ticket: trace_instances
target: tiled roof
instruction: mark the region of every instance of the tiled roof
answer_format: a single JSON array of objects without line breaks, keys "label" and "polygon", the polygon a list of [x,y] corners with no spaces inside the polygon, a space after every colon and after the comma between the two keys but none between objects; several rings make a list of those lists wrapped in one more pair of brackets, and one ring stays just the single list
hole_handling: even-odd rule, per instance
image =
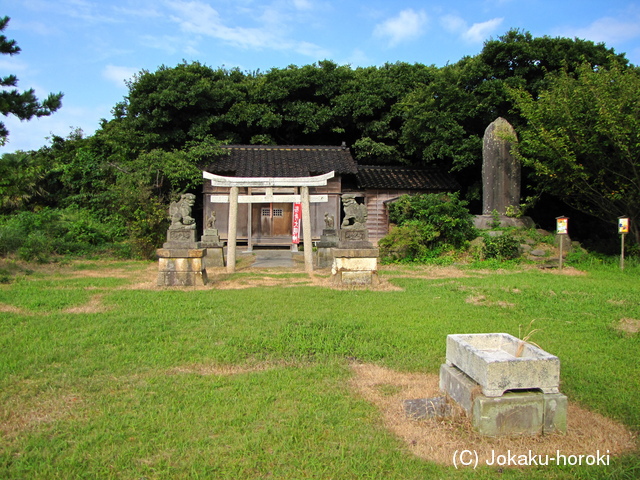
[{"label": "tiled roof", "polygon": [[303,177],[327,173],[334,170],[338,174],[357,174],[357,165],[348,148],[344,147],[324,146],[274,146],[252,145],[229,145],[221,148],[231,151],[229,155],[224,155],[217,158],[205,169],[209,172],[215,174],[242,177]]},{"label": "tiled roof", "polygon": [[460,186],[454,178],[449,174],[436,169],[421,169],[408,167],[384,166],[364,166],[360,165],[358,169],[357,177],[358,187],[363,188],[376,189],[421,190],[434,190],[439,191],[448,190],[459,190]]}]

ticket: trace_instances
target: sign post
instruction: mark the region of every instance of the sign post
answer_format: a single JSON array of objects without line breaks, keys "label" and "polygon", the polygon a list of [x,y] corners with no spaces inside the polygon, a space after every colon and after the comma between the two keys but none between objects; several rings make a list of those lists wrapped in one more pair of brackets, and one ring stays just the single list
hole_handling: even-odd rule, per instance
[{"label": "sign post", "polygon": [[625,237],[629,230],[629,217],[619,217],[618,222],[618,231],[621,235],[621,248],[620,265],[620,269],[624,271],[624,259],[625,241]]},{"label": "sign post", "polygon": [[560,252],[559,253],[559,269],[562,270],[563,266],[563,250],[564,240],[563,236],[568,234],[568,217],[561,216],[556,218],[557,222],[557,235],[559,235]]},{"label": "sign post", "polygon": [[296,245],[300,243],[300,226],[302,214],[301,203],[294,203],[293,206],[292,231],[292,243]]}]

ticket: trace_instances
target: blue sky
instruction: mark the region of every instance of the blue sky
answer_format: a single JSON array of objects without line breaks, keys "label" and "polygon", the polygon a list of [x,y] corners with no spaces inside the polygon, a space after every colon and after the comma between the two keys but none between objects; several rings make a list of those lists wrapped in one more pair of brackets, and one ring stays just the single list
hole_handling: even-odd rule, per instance
[{"label": "blue sky", "polygon": [[0,0],[0,16],[10,16],[11,20],[4,34],[18,43],[22,51],[18,56],[0,56],[0,76],[11,74],[18,76],[20,90],[34,88],[39,99],[51,92],[64,92],[63,107],[51,117],[22,122],[9,117],[3,119],[10,132],[9,143],[0,149],[0,153],[38,148],[49,143],[46,139],[51,133],[65,137],[76,127],[91,135],[98,126],[101,118],[111,118],[110,109],[128,93],[124,82],[142,69],[154,71],[161,65],[174,66],[184,60],[197,60],[211,67],[239,68],[244,71],[266,70],[293,65],[306,65],[325,59],[354,66],[382,65],[399,61],[441,66],[480,52],[485,40],[498,37],[512,28],[524,29],[535,36],[576,37],[605,43],[619,53],[625,53],[632,63],[640,66],[640,1],[608,0],[433,0],[136,0]]}]

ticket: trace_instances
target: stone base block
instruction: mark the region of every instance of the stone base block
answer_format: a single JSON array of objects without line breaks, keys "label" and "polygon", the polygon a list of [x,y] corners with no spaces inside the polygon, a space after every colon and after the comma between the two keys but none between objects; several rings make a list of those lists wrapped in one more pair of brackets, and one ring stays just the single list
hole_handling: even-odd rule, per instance
[{"label": "stone base block", "polygon": [[464,409],[467,415],[471,415],[473,406],[474,397],[482,392],[479,385],[469,377],[457,368],[443,363],[440,368],[439,386],[441,391],[445,392],[453,400]]},{"label": "stone base block", "polygon": [[215,267],[225,267],[225,260],[223,246],[217,247],[208,247],[206,250],[206,256],[205,261],[206,267],[214,268]]},{"label": "stone base block", "polygon": [[159,270],[157,282],[158,286],[194,286],[205,285],[207,281],[206,269],[204,259],[207,253],[205,249],[163,249],[157,249],[159,265]]},{"label": "stone base block", "polygon": [[378,281],[377,272],[360,271],[352,272],[342,271],[344,272],[339,272],[332,276],[331,280],[334,284],[362,286],[369,285],[377,285]]},{"label": "stone base block", "polygon": [[508,227],[527,228],[534,228],[535,224],[531,217],[524,216],[518,218],[512,217],[508,217],[504,215],[499,215],[498,220],[499,224],[497,226],[495,217],[489,214],[490,215],[476,215],[474,219],[474,226],[481,230],[490,230],[494,228]]},{"label": "stone base block", "polygon": [[440,370],[440,388],[466,411],[472,421],[473,426],[480,434],[488,436],[506,436],[548,434],[554,432],[565,433],[567,428],[567,397],[560,393],[545,393],[535,390],[509,391],[498,397],[489,397],[483,394],[480,385],[454,366],[443,364]]},{"label": "stone base block", "polygon": [[490,436],[535,435],[543,433],[544,407],[543,394],[539,392],[507,392],[501,397],[487,397],[483,395],[478,396],[474,399],[472,421],[474,428],[482,435]]},{"label": "stone base block", "polygon": [[170,271],[159,272],[158,277],[158,286],[202,286],[207,284],[207,277],[206,270],[198,272],[168,272]]},{"label": "stone base block", "polygon": [[333,262],[332,248],[328,248],[324,247],[318,245],[316,255],[316,266],[319,268],[327,268],[332,266]]},{"label": "stone base block", "polygon": [[335,248],[331,250],[333,258],[332,269],[332,283],[346,285],[374,285],[378,283],[377,270],[377,262],[379,253],[378,249],[369,248],[365,249],[347,249]]}]

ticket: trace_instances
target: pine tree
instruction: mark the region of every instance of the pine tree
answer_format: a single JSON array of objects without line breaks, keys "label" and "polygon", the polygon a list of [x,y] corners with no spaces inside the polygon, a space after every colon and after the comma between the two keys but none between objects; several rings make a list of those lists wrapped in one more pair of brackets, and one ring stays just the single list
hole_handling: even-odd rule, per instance
[{"label": "pine tree", "polygon": [[[0,77],[0,87],[2,87],[2,91],[0,91],[0,113],[5,116],[11,114],[17,117],[21,120],[29,120],[34,117],[38,117],[47,116],[56,111],[61,105],[62,93],[50,94],[44,101],[40,102],[36,96],[33,89],[21,92],[17,88],[18,78],[14,75],[9,75],[4,77]],[[17,55],[21,50],[14,40],[8,40],[5,35],[0,34],[0,54]],[[6,143],[9,133],[3,122],[0,122],[0,147]],[[3,32],[7,26],[10,18],[6,16],[0,19],[0,32]]]}]

